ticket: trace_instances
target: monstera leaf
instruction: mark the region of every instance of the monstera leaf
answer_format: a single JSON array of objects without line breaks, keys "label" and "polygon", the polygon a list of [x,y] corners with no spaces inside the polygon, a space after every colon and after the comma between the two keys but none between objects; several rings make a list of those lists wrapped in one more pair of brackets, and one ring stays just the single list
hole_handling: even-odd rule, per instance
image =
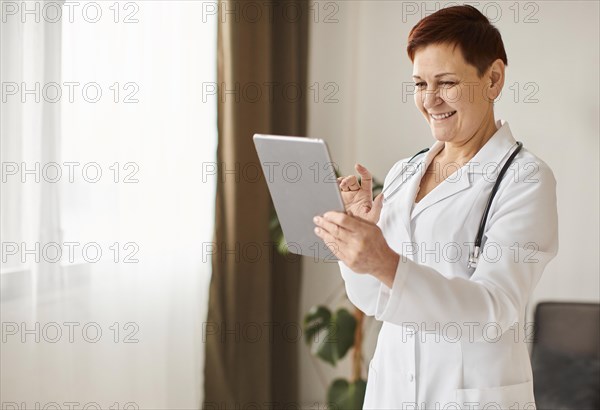
[{"label": "monstera leaf", "polygon": [[329,309],[323,306],[316,306],[305,317],[304,321],[305,335],[305,340],[307,344],[312,344],[312,352],[325,361],[335,366],[339,360],[343,358],[348,351],[354,344],[354,338],[356,326],[356,320],[347,310],[342,308],[337,310],[333,315]]},{"label": "monstera leaf", "polygon": [[366,388],[366,382],[362,378],[351,383],[344,379],[336,379],[329,388],[328,395],[328,400],[327,402],[330,407],[339,410],[349,410],[362,409]]}]

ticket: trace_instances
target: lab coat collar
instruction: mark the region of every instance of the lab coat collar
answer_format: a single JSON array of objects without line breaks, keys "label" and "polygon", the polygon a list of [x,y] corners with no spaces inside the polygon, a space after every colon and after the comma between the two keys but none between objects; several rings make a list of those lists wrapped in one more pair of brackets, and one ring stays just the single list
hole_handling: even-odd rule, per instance
[{"label": "lab coat collar", "polygon": [[[482,174],[490,172],[490,164],[495,164],[492,168],[501,167],[510,154],[516,147],[516,141],[511,132],[508,122],[503,120],[498,120],[496,123],[498,130],[492,137],[477,153],[466,165],[468,172]],[[499,169],[495,172],[500,172]]]},{"label": "lab coat collar", "polygon": [[433,158],[444,146],[444,142],[436,141],[431,147],[427,154],[419,163],[417,177],[411,179],[409,186],[409,195],[404,196],[405,205],[404,209],[409,209],[408,213],[403,216],[405,227],[410,235],[410,228],[411,220],[428,207],[471,186],[471,178],[469,174],[481,174],[485,173],[492,174],[499,171],[498,165],[502,164],[504,159],[509,155],[515,142],[507,121],[502,120],[496,121],[497,131],[476,154],[470,161],[441,183],[429,193],[418,203],[414,203],[421,180]]}]

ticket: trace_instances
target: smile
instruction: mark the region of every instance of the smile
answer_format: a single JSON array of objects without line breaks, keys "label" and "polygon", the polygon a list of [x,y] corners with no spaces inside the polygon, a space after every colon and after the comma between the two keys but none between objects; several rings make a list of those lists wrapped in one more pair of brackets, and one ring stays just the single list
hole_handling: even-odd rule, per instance
[{"label": "smile", "polygon": [[444,120],[456,114],[456,111],[451,111],[453,112],[450,112],[442,114],[430,114],[431,117],[435,120],[439,121]]}]

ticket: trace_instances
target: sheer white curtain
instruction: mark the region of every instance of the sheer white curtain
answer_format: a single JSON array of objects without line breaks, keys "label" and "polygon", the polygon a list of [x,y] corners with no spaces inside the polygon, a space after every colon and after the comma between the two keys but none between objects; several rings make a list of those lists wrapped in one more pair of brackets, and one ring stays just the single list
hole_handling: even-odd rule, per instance
[{"label": "sheer white curtain", "polygon": [[60,241],[58,199],[58,188],[53,184],[41,184],[37,182],[41,173],[40,164],[55,162],[59,157],[60,125],[59,121],[60,107],[41,98],[41,85],[51,81],[60,81],[61,25],[42,24],[23,24],[21,16],[8,18],[11,9],[4,0],[0,4],[2,12],[2,20],[0,36],[0,74],[2,89],[0,119],[1,144],[0,155],[2,163],[1,206],[2,264],[2,294],[3,300],[22,294],[35,296],[37,287],[52,286],[57,277],[57,267],[41,259],[37,262],[34,254],[27,257],[21,255],[28,249],[33,249],[36,243]]},{"label": "sheer white curtain", "polygon": [[[40,84],[40,103],[22,104],[20,92],[2,106],[2,240],[3,244],[2,285],[2,321],[10,325],[3,329],[1,376],[2,402],[27,404],[27,408],[50,403],[97,403],[103,408],[197,408],[201,400],[203,353],[200,331],[207,307],[210,261],[202,252],[203,244],[212,240],[215,182],[201,173],[216,160],[216,100],[203,94],[203,85],[216,82],[216,19],[207,15],[205,2],[173,1],[146,2],[81,2],[63,6],[59,22],[44,2],[26,2],[30,11],[39,3],[39,23],[30,15],[4,13],[2,27],[2,82]],[[21,249],[14,255],[7,242],[40,246],[40,263],[20,263]],[[25,162],[31,168],[39,161],[40,183],[29,177],[25,183],[4,164]],[[39,324],[41,341],[23,331],[22,321],[29,330]],[[59,262],[49,262],[55,250],[63,251]],[[55,342],[54,329],[61,329],[64,336]],[[44,255],[44,244],[57,243]],[[96,330],[103,332],[99,339],[94,337]],[[56,182],[57,169],[63,174]]]}]

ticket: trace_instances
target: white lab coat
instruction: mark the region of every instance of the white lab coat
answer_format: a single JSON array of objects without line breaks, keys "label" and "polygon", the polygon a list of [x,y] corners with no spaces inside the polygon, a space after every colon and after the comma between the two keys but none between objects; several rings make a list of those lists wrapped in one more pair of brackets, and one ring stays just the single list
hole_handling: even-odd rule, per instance
[{"label": "white lab coat", "polygon": [[343,262],[339,262],[347,293],[351,302],[366,314],[383,322],[378,338],[375,354],[369,365],[364,409],[500,409],[534,409],[534,399],[531,367],[526,342],[532,337],[530,324],[525,325],[526,305],[548,262],[556,255],[558,248],[558,230],[555,186],[556,182],[551,169],[524,146],[502,181],[488,216],[481,256],[477,268],[468,268],[467,263],[483,212],[497,174],[516,145],[507,121],[499,120],[496,124],[499,129],[470,161],[429,193],[418,204],[414,203],[420,180],[432,158],[444,145],[437,140],[428,152],[414,159],[416,173],[391,182],[407,162],[408,158],[395,163],[385,179],[385,192],[391,192],[405,179],[398,192],[385,203],[378,223],[390,247],[402,255],[391,289],[372,276],[353,272]]}]

